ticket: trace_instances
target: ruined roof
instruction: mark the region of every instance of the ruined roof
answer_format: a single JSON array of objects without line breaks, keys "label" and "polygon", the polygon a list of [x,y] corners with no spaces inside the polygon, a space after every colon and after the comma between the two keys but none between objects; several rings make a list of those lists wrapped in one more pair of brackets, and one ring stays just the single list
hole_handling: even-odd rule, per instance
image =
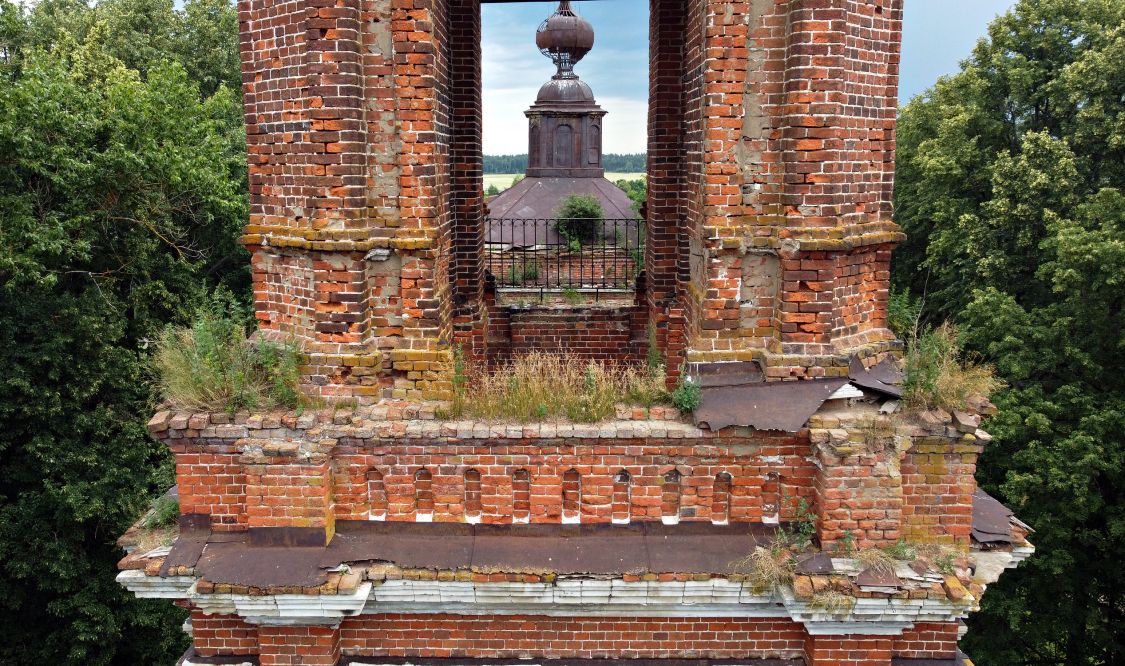
[{"label": "ruined roof", "polygon": [[212,532],[206,528],[184,529],[159,571],[163,577],[183,566],[210,581],[254,587],[315,587],[326,583],[329,573],[343,564],[362,562],[385,562],[404,569],[488,572],[616,575],[654,573],[730,573],[732,563],[758,546],[770,543],[777,527],[754,524],[714,525],[710,523],[687,523],[672,526],[655,523],[570,525],[550,524],[518,525],[471,525],[456,523],[427,523],[339,521],[335,536],[327,547],[277,547],[252,545],[246,533]]},{"label": "ruined roof", "polygon": [[526,177],[492,199],[489,205],[489,217],[493,219],[502,218],[529,219],[549,219],[554,218],[564,199],[570,195],[594,196],[601,203],[606,219],[636,219],[637,215],[627,194],[605,178],[569,177]]}]

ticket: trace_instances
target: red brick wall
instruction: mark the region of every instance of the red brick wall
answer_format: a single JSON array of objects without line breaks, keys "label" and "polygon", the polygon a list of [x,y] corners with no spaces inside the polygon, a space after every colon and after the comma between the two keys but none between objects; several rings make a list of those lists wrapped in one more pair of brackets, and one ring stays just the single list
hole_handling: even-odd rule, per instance
[{"label": "red brick wall", "polygon": [[[633,521],[659,521],[678,502],[681,520],[761,522],[778,502],[777,480],[769,478],[770,473],[780,474],[783,493],[790,499],[783,512],[789,520],[797,496],[811,498],[815,468],[807,459],[807,444],[794,437],[756,438],[754,453],[734,453],[731,449],[686,441],[602,440],[542,440],[517,443],[460,441],[454,443],[415,441],[408,444],[378,441],[360,446],[343,443],[334,461],[334,512],[338,519],[367,519],[373,499],[380,504],[384,499],[370,497],[369,470],[377,470],[382,476],[386,496],[387,520],[414,521],[418,487],[416,475],[422,468],[431,474],[433,521],[462,521],[465,514],[465,472],[473,469],[481,474],[480,495],[482,523],[511,523],[518,511],[515,476],[522,471],[528,472],[530,522],[560,523],[564,504],[564,473],[572,469],[579,474],[579,513],[582,522],[610,522],[615,514],[614,497],[624,500],[624,488],[615,489],[615,477],[624,469],[628,474],[628,514]],[[669,497],[664,475],[675,471],[681,474],[676,497]],[[729,492],[724,491],[728,481],[718,475],[729,474]],[[716,502],[715,489],[718,481],[721,497]],[[624,518],[624,507],[617,508],[618,518]]]},{"label": "red brick wall", "polygon": [[258,627],[245,623],[241,618],[231,615],[207,615],[199,611],[192,611],[191,618],[193,644],[199,656],[208,657],[223,655],[258,655]]},{"label": "red brick wall", "polygon": [[981,449],[979,444],[954,443],[944,439],[920,440],[907,452],[901,466],[903,493],[903,533],[909,540],[933,543],[943,543],[965,547],[969,546],[972,521],[972,493],[976,490],[975,471],[977,458]]},{"label": "red brick wall", "polygon": [[246,507],[246,478],[238,454],[222,452],[209,447],[183,445],[173,447],[176,457],[176,473],[181,514],[205,514],[210,516],[212,528],[216,530],[244,529],[247,522]]},{"label": "red brick wall", "polygon": [[921,623],[897,636],[807,636],[802,625],[783,619],[724,618],[677,618],[498,616],[384,614],[345,619],[339,630],[325,627],[273,627],[249,625],[234,616],[210,616],[194,610],[192,616],[194,649],[201,656],[260,654],[263,665],[334,664],[339,655],[354,656],[600,658],[700,658],[807,657],[811,666],[888,665],[891,658],[952,659],[957,653],[958,623]]},{"label": "red brick wall", "polygon": [[644,326],[643,307],[632,306],[617,308],[599,307],[577,308],[510,309],[508,313],[510,336],[509,353],[517,355],[533,351],[541,351],[572,354],[578,358],[617,363],[637,362],[643,359],[647,345]]},{"label": "red brick wall", "polygon": [[619,617],[573,618],[530,616],[482,616],[386,614],[345,619],[341,627],[341,649],[346,655],[365,656],[604,658],[743,658],[749,656],[797,657],[802,653],[804,632],[800,625],[787,620],[736,618],[645,618]]},{"label": "red brick wall", "polygon": [[313,626],[278,627],[262,625],[259,629],[260,653],[260,666],[335,666],[340,658],[340,628]]},{"label": "red brick wall", "polygon": [[889,636],[874,636],[853,635],[849,636],[808,636],[805,642],[805,657],[810,666],[887,666],[891,662],[894,638]]},{"label": "red brick wall", "polygon": [[897,452],[866,452],[846,457],[836,457],[821,451],[816,482],[817,507],[820,518],[818,534],[823,548],[830,551],[849,531],[860,547],[880,547],[895,544],[902,536],[903,490],[897,477]]},{"label": "red brick wall", "polygon": [[956,657],[958,637],[959,624],[955,622],[947,623],[918,623],[912,628],[905,630],[901,636],[894,638],[894,656],[906,658],[935,659],[951,659]]},{"label": "red brick wall", "polygon": [[[326,459],[322,462],[314,464],[299,464],[294,459],[276,458],[267,463],[246,465],[246,501],[249,527],[279,527],[324,528],[331,534],[334,520],[332,497],[330,466]],[[364,475],[364,488],[368,486]]]}]

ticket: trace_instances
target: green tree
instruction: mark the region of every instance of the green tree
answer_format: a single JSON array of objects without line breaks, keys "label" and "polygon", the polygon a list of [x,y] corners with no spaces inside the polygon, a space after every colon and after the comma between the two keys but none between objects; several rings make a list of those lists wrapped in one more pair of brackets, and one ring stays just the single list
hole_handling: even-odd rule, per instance
[{"label": "green tree", "polygon": [[591,195],[583,195],[571,194],[564,198],[555,212],[556,220],[555,225],[558,230],[567,240],[573,251],[580,249],[581,244],[592,242],[603,229],[603,222],[605,218],[603,207],[598,199]]},{"label": "green tree", "polygon": [[1011,12],[997,19],[959,72],[908,104],[900,116],[896,216],[910,237],[896,255],[893,275],[896,285],[926,299],[924,316],[932,322],[952,317],[960,323],[968,345],[992,363],[1009,386],[995,398],[1001,412],[986,426],[996,437],[981,459],[978,479],[1036,529],[1037,555],[990,589],[981,612],[973,617],[965,649],[983,664],[1108,664],[1125,662],[1125,576],[1118,562],[1125,525],[1125,342],[1125,56],[1125,3],[1118,0],[1021,0]]},{"label": "green tree", "polygon": [[[209,80],[185,62],[183,29],[188,11],[170,13],[145,0],[117,0],[92,7],[67,0],[45,0],[27,12],[0,1],[0,29],[8,49],[0,79],[0,359],[5,369],[0,381],[0,621],[0,664],[50,663],[82,665],[171,663],[185,647],[181,611],[162,603],[139,601],[113,581],[121,553],[114,542],[155,495],[171,484],[169,452],[148,437],[143,425],[155,405],[147,357],[165,324],[182,321],[219,283],[245,295],[248,281],[245,254],[236,240],[246,214],[244,141],[237,98],[223,83],[237,79],[236,71]],[[128,26],[127,34],[115,34],[110,26]]]}]

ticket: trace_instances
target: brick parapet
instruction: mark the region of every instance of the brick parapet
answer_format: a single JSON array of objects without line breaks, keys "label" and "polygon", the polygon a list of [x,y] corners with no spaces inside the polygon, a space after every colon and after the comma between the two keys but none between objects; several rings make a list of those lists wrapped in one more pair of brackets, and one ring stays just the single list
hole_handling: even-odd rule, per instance
[{"label": "brick parapet", "polygon": [[[218,529],[265,527],[319,527],[330,537],[334,520],[436,521],[506,523],[517,519],[549,523],[563,520],[565,474],[578,474],[581,489],[577,521],[594,523],[627,520],[767,522],[796,519],[799,497],[815,513],[820,545],[830,549],[843,538],[865,546],[888,546],[900,540],[968,547],[976,457],[989,436],[977,428],[980,418],[966,414],[944,420],[930,412],[910,419],[880,415],[873,409],[828,410],[812,416],[809,429],[793,434],[757,432],[739,427],[713,433],[682,422],[674,409],[618,407],[618,420],[597,424],[544,423],[512,424],[436,420],[440,405],[403,402],[349,411],[322,410],[305,414],[206,414],[167,411],[156,416],[149,428],[175,452],[184,513],[207,514]],[[516,483],[519,473],[527,477],[528,504],[520,508]],[[466,512],[470,484],[476,509]],[[426,475],[425,499],[420,494],[419,474]],[[616,506],[614,497],[629,496],[628,506]],[[671,477],[675,498],[666,497]]]},{"label": "brick parapet", "polygon": [[193,640],[198,656],[259,655],[261,665],[319,664],[334,665],[341,659],[413,658],[660,659],[804,659],[808,666],[870,665],[889,666],[893,658],[951,660],[957,657],[958,622],[919,623],[896,636],[811,636],[801,624],[785,618],[597,616],[553,617],[532,615],[376,614],[344,619],[337,627],[248,625],[238,619],[193,612]]}]

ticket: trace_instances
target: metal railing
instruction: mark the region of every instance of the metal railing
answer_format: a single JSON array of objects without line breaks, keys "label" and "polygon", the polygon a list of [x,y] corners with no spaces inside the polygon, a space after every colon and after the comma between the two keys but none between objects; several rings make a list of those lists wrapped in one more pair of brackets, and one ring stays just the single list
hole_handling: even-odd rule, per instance
[{"label": "metal railing", "polygon": [[632,289],[644,262],[644,221],[637,219],[607,219],[549,218],[543,219],[487,218],[485,240],[486,268],[494,276],[497,287],[512,289]]}]

